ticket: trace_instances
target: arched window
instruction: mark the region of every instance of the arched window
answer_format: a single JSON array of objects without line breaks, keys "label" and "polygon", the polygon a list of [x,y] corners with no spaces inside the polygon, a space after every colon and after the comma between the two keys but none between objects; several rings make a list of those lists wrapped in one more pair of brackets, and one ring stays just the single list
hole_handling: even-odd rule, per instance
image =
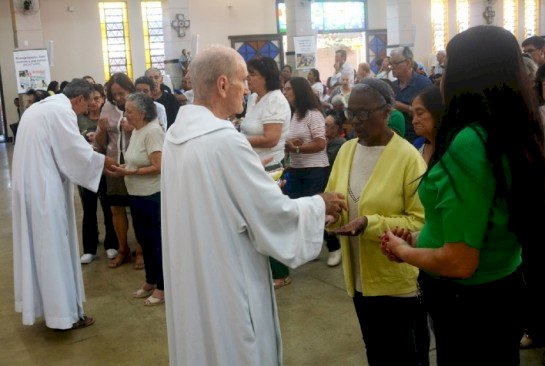
[{"label": "arched window", "polygon": [[458,33],[465,31],[469,28],[469,0],[456,0],[456,25]]},{"label": "arched window", "polygon": [[538,35],[539,33],[539,0],[525,0],[524,5],[524,38],[527,38],[531,36]]},{"label": "arched window", "polygon": [[518,35],[518,0],[503,0],[503,27],[512,33],[517,37]]},{"label": "arched window", "polygon": [[440,50],[445,50],[448,38],[448,33],[447,29],[448,25],[448,7],[447,0],[431,0],[431,14],[432,24],[433,46],[432,52],[435,53]]}]

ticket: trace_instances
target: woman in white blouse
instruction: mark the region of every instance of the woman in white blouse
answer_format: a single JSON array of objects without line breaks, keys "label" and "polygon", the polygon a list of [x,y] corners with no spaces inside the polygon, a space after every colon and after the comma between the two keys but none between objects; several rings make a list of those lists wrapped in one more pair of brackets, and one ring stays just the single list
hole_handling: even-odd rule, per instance
[{"label": "woman in white blouse", "polygon": [[248,99],[245,117],[240,126],[242,133],[247,137],[249,142],[261,159],[273,158],[266,166],[266,170],[274,170],[282,167],[282,161],[284,157],[284,145],[288,130],[291,113],[289,104],[280,89],[280,83],[279,70],[277,64],[273,59],[266,57],[260,57],[249,61],[247,65],[249,74],[248,79],[248,88],[252,94]]},{"label": "woman in white blouse", "polygon": [[[288,102],[280,90],[280,74],[277,63],[271,58],[265,57],[258,57],[247,62],[248,74],[248,87],[251,93],[247,103],[245,118],[240,125],[240,130],[247,138],[254,150],[262,160],[272,158],[265,168],[269,172],[283,167],[282,162],[284,158],[284,146],[288,131],[291,114],[291,110]],[[270,258],[272,274],[276,289],[291,283],[288,267],[272,258]]]}]

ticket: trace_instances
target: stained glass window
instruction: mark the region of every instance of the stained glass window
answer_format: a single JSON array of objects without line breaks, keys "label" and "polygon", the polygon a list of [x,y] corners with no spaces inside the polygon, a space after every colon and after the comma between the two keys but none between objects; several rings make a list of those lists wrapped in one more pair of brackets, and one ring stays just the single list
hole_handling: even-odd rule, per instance
[{"label": "stained glass window", "polygon": [[518,0],[503,0],[503,17],[504,15],[503,24],[504,28],[512,33],[516,36],[518,35]]},{"label": "stained glass window", "polygon": [[458,33],[465,31],[469,28],[469,0],[456,0],[456,24]]},{"label": "stained glass window", "polygon": [[104,72],[105,80],[108,80],[112,74],[119,72],[125,73],[132,79],[132,70],[130,44],[129,40],[127,7],[125,2],[99,2],[100,25],[101,29],[103,54]]},{"label": "stained glass window", "polygon": [[437,51],[445,49],[447,44],[448,36],[447,28],[448,24],[448,5],[446,0],[431,0],[431,13],[432,25],[433,43],[433,47],[432,52],[435,54]]},{"label": "stained glass window", "polygon": [[527,38],[531,36],[538,35],[539,33],[539,28],[538,24],[539,18],[538,19],[539,13],[539,0],[525,0],[524,5],[524,38]]},{"label": "stained glass window", "polygon": [[141,3],[143,24],[145,51],[146,68],[154,67],[160,70],[164,70],[165,66],[164,67],[165,52],[163,32],[163,19],[161,3],[160,1],[147,1]]}]

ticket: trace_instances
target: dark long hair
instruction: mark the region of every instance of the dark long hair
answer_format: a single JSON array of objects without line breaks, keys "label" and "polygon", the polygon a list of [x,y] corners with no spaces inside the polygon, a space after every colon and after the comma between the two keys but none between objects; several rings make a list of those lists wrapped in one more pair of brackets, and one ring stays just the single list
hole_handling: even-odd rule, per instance
[{"label": "dark long hair", "polygon": [[[536,97],[531,89],[526,70],[523,64],[520,48],[514,36],[502,28],[494,26],[477,26],[460,33],[451,40],[447,47],[448,60],[443,78],[443,94],[447,110],[437,133],[435,151],[427,171],[437,164],[442,164],[442,158],[458,133],[466,127],[473,128],[482,139],[496,182],[494,197],[495,203],[506,202],[509,213],[509,227],[523,244],[531,242],[532,238],[536,239],[537,227],[543,224],[545,205],[545,176],[544,131],[539,116]],[[542,244],[544,240],[541,236],[537,244]]]},{"label": "dark long hair", "polygon": [[247,62],[248,71],[255,71],[265,78],[267,92],[280,89],[280,73],[277,62],[273,59],[268,57],[263,57],[259,56]]},{"label": "dark long hair", "polygon": [[309,82],[305,78],[301,77],[292,77],[289,81],[295,98],[293,108],[297,118],[301,119],[305,117],[305,116],[309,110],[316,110],[321,111],[321,105],[318,98],[312,89]]}]

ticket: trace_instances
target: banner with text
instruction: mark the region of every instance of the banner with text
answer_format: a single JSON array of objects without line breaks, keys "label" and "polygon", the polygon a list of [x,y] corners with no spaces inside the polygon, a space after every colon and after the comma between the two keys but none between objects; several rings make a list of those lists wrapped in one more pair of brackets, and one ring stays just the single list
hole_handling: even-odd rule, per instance
[{"label": "banner with text", "polygon": [[39,89],[46,90],[51,80],[47,49],[37,49],[35,50],[20,50],[14,51],[14,58],[18,93],[24,93],[30,89]]},{"label": "banner with text", "polygon": [[294,48],[296,56],[296,69],[307,69],[316,68],[316,36],[301,36],[299,37],[293,37],[294,43]]}]

